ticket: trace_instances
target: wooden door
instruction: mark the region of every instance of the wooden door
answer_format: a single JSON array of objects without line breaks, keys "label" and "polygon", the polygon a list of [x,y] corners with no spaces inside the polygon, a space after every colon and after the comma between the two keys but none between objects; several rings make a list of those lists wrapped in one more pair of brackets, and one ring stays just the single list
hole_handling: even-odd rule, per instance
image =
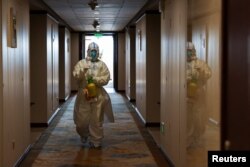
[{"label": "wooden door", "polygon": [[250,135],[249,131],[250,113],[250,48],[250,26],[249,22],[250,12],[250,0],[223,0],[223,54],[222,63],[223,67],[222,72],[222,136],[221,141],[222,149],[237,150],[250,150]]}]

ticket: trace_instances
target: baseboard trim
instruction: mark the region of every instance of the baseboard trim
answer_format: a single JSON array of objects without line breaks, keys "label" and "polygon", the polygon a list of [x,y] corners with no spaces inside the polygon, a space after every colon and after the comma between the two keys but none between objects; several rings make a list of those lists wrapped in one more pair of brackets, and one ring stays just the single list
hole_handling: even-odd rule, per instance
[{"label": "baseboard trim", "polygon": [[160,122],[146,122],[144,118],[143,117],[140,112],[135,105],[131,104],[134,109],[135,109],[136,113],[139,117],[143,123],[145,127],[160,127]]},{"label": "baseboard trim", "polygon": [[146,122],[145,126],[148,127],[160,127],[160,122]]},{"label": "baseboard trim", "polygon": [[170,166],[171,167],[175,167],[175,166],[171,160],[170,159],[166,151],[161,147],[159,147],[159,149],[163,155],[166,160],[166,162],[167,160]]},{"label": "baseboard trim", "polygon": [[66,99],[59,99],[59,102],[66,102]]},{"label": "baseboard trim", "polygon": [[53,114],[52,115],[47,122],[48,123],[30,123],[30,126],[33,128],[44,127],[48,127],[51,122],[60,110],[62,108],[57,108]]},{"label": "baseboard trim", "polygon": [[29,144],[28,146],[22,155],[17,161],[14,166],[15,167],[19,167],[21,163],[28,154],[30,152],[32,145],[33,144]]},{"label": "baseboard trim", "polygon": [[79,92],[76,90],[71,90],[72,95],[73,94]]},{"label": "baseboard trim", "polygon": [[50,118],[49,117],[48,124],[50,124],[54,117],[57,115],[58,111],[60,111],[61,108],[57,108]]},{"label": "baseboard trim", "polygon": [[121,93],[125,93],[125,90],[116,90],[116,92]]},{"label": "baseboard trim", "polygon": [[136,112],[136,114],[139,116],[140,120],[143,122],[144,126],[146,122],[141,114],[137,108],[137,107],[132,104],[132,106]]},{"label": "baseboard trim", "polygon": [[64,98],[59,99],[59,102],[65,102],[69,99],[70,95],[69,95]]},{"label": "baseboard trim", "polygon": [[137,100],[133,99],[128,100],[131,102],[135,102]]},{"label": "baseboard trim", "polygon": [[46,127],[48,127],[48,123],[30,123],[30,126],[33,128]]},{"label": "baseboard trim", "polygon": [[135,102],[136,100],[133,98],[129,98],[131,97],[126,94],[126,96],[130,103],[131,102]]}]

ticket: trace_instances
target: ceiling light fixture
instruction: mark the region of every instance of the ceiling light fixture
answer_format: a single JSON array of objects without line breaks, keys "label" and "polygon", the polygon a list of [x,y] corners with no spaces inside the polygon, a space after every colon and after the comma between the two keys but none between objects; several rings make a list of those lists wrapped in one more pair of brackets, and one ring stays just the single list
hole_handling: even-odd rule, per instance
[{"label": "ceiling light fixture", "polygon": [[94,28],[100,27],[100,23],[96,20],[94,20],[93,24],[92,24]]},{"label": "ceiling light fixture", "polygon": [[92,10],[96,10],[95,9],[98,5],[97,0],[91,0],[88,4],[91,8]]}]

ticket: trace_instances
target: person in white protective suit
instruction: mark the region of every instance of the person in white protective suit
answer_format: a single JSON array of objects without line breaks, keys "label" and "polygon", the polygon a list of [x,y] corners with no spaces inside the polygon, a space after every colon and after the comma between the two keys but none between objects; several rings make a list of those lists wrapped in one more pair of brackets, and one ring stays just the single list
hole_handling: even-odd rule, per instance
[{"label": "person in white protective suit", "polygon": [[189,42],[187,44],[187,67],[186,71],[187,83],[187,148],[191,148],[193,147],[200,146],[203,142],[202,138],[205,131],[205,129],[208,119],[208,115],[206,109],[205,87],[204,86],[206,85],[207,81],[211,76],[211,70],[207,63],[197,58],[196,53],[196,51],[193,43]]},{"label": "person in white protective suit", "polygon": [[[110,97],[103,87],[104,85],[108,84],[110,78],[110,74],[109,70],[104,62],[99,59],[99,46],[93,42],[88,45],[87,55],[86,59],[82,59],[76,64],[74,68],[73,75],[78,81],[78,91],[75,103],[74,110],[74,122],[76,126],[76,131],[80,136],[83,143],[90,144],[90,147],[98,148],[101,147],[102,138],[104,137],[103,133],[104,113],[110,122],[114,122],[113,110],[112,109]],[[90,93],[88,89],[87,90],[88,81],[91,80],[95,86],[95,91],[96,95],[90,97]]]}]

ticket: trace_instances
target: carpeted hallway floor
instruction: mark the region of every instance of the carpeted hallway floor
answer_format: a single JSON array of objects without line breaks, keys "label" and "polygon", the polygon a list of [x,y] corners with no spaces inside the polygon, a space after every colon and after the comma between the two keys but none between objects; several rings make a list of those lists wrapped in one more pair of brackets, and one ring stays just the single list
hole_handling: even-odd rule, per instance
[{"label": "carpeted hallway floor", "polygon": [[159,149],[146,129],[137,116],[132,106],[122,94],[111,92],[110,95],[114,112],[115,119],[115,123],[104,123],[104,137],[101,149],[94,149],[82,144],[78,135],[75,130],[75,126],[73,120],[73,111],[75,96],[73,96],[66,102],[62,105],[60,110],[49,126],[42,134],[40,138],[34,143],[26,157],[23,160],[19,166],[24,167],[102,167],[166,167],[170,166],[162,153]]}]

